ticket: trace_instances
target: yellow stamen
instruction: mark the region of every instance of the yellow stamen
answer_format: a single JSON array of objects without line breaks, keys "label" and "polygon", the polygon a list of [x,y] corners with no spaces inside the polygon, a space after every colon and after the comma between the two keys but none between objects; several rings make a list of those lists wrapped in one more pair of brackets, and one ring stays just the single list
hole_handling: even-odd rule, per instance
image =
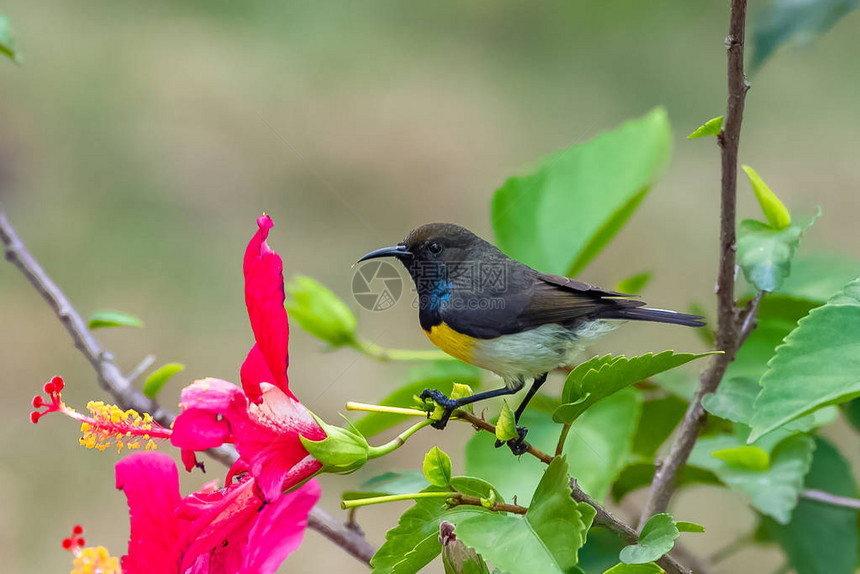
[{"label": "yellow stamen", "polygon": [[152,440],[153,436],[162,439],[168,437],[170,433],[158,425],[150,414],[146,412],[142,415],[133,409],[123,410],[114,405],[106,404],[101,401],[90,401],[87,407],[92,416],[82,420],[80,444],[90,449],[95,448],[102,451],[109,445],[115,445],[120,453],[124,445],[131,449],[137,449],[141,447],[140,437],[145,441],[147,450],[156,449],[156,443]]},{"label": "yellow stamen", "polygon": [[75,557],[71,574],[121,574],[119,559],[115,557],[110,556],[108,550],[101,546],[78,549],[74,550]]}]

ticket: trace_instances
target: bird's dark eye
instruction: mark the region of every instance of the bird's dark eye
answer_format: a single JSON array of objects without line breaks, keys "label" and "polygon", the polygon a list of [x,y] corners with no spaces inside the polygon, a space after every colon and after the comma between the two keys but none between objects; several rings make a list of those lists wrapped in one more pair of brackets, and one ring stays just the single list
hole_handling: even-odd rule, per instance
[{"label": "bird's dark eye", "polygon": [[439,243],[434,241],[435,242],[431,242],[428,246],[429,251],[434,254],[438,254],[442,251],[442,247]]}]

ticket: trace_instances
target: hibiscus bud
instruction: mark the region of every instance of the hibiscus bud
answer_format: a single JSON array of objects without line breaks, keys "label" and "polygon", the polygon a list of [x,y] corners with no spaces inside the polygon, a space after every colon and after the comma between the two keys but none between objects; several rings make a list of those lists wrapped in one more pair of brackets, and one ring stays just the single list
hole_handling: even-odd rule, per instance
[{"label": "hibiscus bud", "polygon": [[367,461],[370,447],[363,435],[357,431],[327,424],[311,412],[311,414],[326,434],[326,438],[318,441],[309,440],[300,435],[300,440],[309,454],[323,464],[321,471],[336,474],[349,474],[361,468]]},{"label": "hibiscus bud", "polygon": [[322,340],[336,347],[350,344],[355,341],[357,320],[346,304],[329,290],[315,280],[306,276],[295,276],[286,284],[287,299],[285,304],[289,315],[298,322],[302,329]]}]

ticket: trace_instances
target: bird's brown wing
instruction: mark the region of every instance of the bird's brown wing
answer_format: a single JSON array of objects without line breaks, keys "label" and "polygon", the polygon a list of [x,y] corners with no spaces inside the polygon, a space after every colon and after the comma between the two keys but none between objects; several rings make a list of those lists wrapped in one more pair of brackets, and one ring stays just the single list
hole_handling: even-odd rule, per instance
[{"label": "bird's brown wing", "polygon": [[520,329],[530,329],[549,323],[558,323],[568,326],[573,326],[584,320],[617,316],[622,310],[643,307],[645,302],[620,298],[631,296],[615,291],[602,289],[580,281],[556,275],[544,274],[535,274],[532,284],[531,296],[527,305],[521,310],[516,319]]}]

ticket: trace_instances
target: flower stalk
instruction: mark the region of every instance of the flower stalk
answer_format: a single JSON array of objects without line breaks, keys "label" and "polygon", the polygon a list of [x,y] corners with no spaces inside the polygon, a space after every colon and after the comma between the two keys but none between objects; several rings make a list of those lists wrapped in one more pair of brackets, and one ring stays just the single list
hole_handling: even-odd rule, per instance
[{"label": "flower stalk", "polygon": [[375,447],[369,447],[368,452],[368,459],[374,459],[389,454],[402,446],[406,441],[410,437],[418,431],[432,423],[431,419],[424,419],[409,428],[392,440],[382,445]]},{"label": "flower stalk", "polygon": [[341,508],[345,510],[365,506],[408,500],[415,500],[431,498],[451,498],[456,497],[458,493],[450,492],[420,492],[416,493],[389,495],[351,500],[345,500],[341,502]]}]

